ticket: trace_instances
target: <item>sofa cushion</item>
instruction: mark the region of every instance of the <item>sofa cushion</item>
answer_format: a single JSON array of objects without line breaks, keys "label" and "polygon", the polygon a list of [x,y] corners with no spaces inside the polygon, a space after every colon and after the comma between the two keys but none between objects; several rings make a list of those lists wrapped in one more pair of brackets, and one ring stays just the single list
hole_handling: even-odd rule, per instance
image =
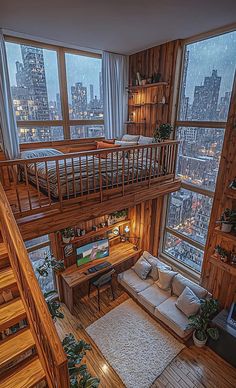
[{"label": "sofa cushion", "polygon": [[157,281],[159,277],[159,274],[158,269],[164,268],[170,270],[171,270],[171,267],[168,265],[164,263],[157,258],[150,254],[149,252],[145,251],[144,251],[142,256],[150,263],[152,267],[150,272],[149,275],[154,279],[152,280]]},{"label": "sofa cushion", "polygon": [[199,299],[205,298],[207,296],[208,292],[207,290],[188,279],[183,276],[179,274],[173,279],[172,286],[172,290],[175,295],[180,296],[185,288],[186,286],[190,288]]},{"label": "sofa cushion", "polygon": [[172,296],[155,308],[154,315],[160,320],[173,330],[179,337],[184,338],[193,330],[188,328],[188,319],[186,315],[177,308],[175,304],[177,300],[177,296]]},{"label": "sofa cushion", "polygon": [[196,315],[200,308],[200,301],[199,299],[189,287],[185,287],[185,288],[181,294],[177,299],[176,304],[177,308],[178,308],[188,317],[190,317],[192,315]]},{"label": "sofa cushion", "polygon": [[146,260],[145,259],[142,255],[132,268],[141,279],[146,279],[148,274],[150,271],[152,267],[150,263]]},{"label": "sofa cushion", "polygon": [[123,287],[127,289],[127,291],[131,293],[133,296],[137,298],[137,293],[142,291],[154,283],[152,279],[150,278],[143,280],[138,276],[132,268],[127,270],[122,273],[118,274],[118,280]]},{"label": "sofa cushion", "polygon": [[159,278],[157,282],[156,283],[157,286],[162,289],[165,290],[171,289],[171,286],[172,280],[177,274],[177,272],[173,271],[163,268],[159,268],[158,270],[159,274]]},{"label": "sofa cushion", "polygon": [[160,289],[157,285],[153,284],[153,285],[138,293],[138,301],[148,310],[153,314],[154,314],[155,307],[162,303],[163,302],[171,296],[171,295],[170,291],[165,291]]}]

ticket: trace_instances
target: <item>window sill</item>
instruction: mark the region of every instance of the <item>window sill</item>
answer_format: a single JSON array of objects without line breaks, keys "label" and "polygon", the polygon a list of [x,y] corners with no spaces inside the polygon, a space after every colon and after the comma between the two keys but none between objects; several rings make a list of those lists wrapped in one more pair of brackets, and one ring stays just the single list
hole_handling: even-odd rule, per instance
[{"label": "window sill", "polygon": [[183,275],[187,277],[191,280],[195,282],[200,283],[200,281],[201,275],[197,273],[189,268],[183,265],[162,252],[159,256],[160,258],[161,259],[172,266],[174,270],[175,270],[179,272]]}]

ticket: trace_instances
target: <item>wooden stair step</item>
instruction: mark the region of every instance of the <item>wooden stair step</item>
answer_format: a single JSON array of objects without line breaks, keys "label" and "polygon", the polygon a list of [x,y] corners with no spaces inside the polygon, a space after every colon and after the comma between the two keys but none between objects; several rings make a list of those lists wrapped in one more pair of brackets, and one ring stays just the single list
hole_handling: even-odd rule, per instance
[{"label": "wooden stair step", "polygon": [[14,299],[6,304],[0,305],[0,331],[2,331],[18,323],[22,320],[26,318],[26,314],[25,309],[23,303],[21,299]]},{"label": "wooden stair step", "polygon": [[0,268],[7,267],[9,264],[8,252],[7,251],[6,244],[4,243],[0,243]]},{"label": "wooden stair step", "polygon": [[24,366],[19,368],[15,370],[7,377],[1,380],[0,381],[0,388],[28,388],[35,387],[35,385],[39,383],[43,380],[45,379],[45,373],[41,364],[40,359],[36,358],[31,361],[26,363]]},{"label": "wooden stair step", "polygon": [[19,331],[19,332],[12,336],[11,336],[2,342],[0,342],[0,368],[19,357],[22,354],[28,350],[34,347],[35,343],[35,342],[32,335],[30,330],[26,328],[26,330]]},{"label": "wooden stair step", "polygon": [[8,253],[7,248],[5,243],[0,243],[0,259],[7,257],[8,257]]},{"label": "wooden stair step", "polygon": [[10,288],[16,284],[16,279],[14,275],[13,271],[9,266],[8,268],[4,268],[0,270],[0,293],[3,289]]}]

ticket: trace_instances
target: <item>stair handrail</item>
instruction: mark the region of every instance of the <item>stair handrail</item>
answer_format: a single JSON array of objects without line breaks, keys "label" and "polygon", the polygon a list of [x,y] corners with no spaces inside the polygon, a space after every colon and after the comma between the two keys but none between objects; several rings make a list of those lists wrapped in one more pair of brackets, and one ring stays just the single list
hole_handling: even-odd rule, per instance
[{"label": "stair handrail", "polygon": [[35,341],[38,355],[46,374],[48,386],[54,388],[66,388],[70,386],[66,355],[63,348],[43,295],[37,280],[24,243],[8,201],[1,183],[0,184],[0,220],[2,237],[7,247],[10,263],[16,277],[20,295],[24,304],[27,316]]}]

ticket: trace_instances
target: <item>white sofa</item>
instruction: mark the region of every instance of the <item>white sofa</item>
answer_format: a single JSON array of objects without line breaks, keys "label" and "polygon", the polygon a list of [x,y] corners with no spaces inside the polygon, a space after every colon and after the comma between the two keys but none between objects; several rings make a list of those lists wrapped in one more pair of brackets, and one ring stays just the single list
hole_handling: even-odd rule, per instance
[{"label": "white sofa", "polygon": [[[158,287],[154,279],[150,275],[144,280],[138,276],[132,267],[118,275],[118,281],[129,294],[135,299],[152,315],[162,322],[182,339],[186,339],[192,331],[192,330],[188,328],[188,318],[183,312],[176,307],[176,303],[177,299],[184,290],[186,286],[192,290],[199,299],[205,298],[210,295],[207,290],[186,278],[180,274],[177,274],[173,279],[170,290],[165,291]],[[171,269],[170,267],[156,258],[155,258],[163,268]],[[151,256],[147,251],[142,254]]]}]

